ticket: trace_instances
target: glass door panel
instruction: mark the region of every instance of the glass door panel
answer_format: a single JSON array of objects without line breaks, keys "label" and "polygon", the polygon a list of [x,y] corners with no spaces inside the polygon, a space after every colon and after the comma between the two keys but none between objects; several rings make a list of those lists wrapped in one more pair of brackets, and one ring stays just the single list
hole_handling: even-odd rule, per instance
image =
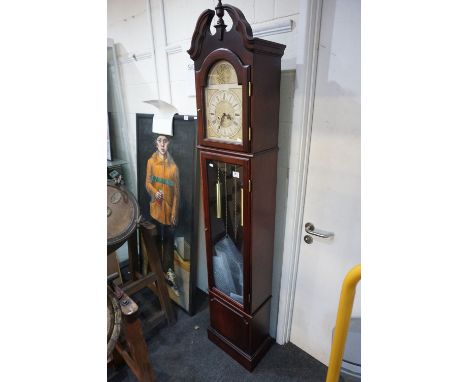
[{"label": "glass door panel", "polygon": [[210,223],[213,273],[214,286],[220,291],[243,306],[243,287],[244,283],[243,276],[243,251],[244,247],[243,232],[244,219],[243,202],[244,195],[243,180],[243,167],[238,164],[228,163],[216,160],[206,160],[206,167],[208,190],[209,216]]}]

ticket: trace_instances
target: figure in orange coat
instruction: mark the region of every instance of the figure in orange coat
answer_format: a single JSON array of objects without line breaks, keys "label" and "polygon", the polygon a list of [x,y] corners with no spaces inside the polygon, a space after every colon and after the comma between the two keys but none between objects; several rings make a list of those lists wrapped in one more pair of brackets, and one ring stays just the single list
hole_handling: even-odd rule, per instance
[{"label": "figure in orange coat", "polygon": [[162,242],[163,251],[162,256],[162,264],[168,281],[175,293],[179,296],[179,292],[175,281],[174,264],[174,228],[177,223],[178,211],[180,196],[179,170],[168,150],[170,139],[167,135],[157,135],[155,142],[156,151],[148,160],[147,164],[146,183],[146,188],[151,198],[150,203],[150,215],[154,220],[158,228],[158,234],[159,238]]}]

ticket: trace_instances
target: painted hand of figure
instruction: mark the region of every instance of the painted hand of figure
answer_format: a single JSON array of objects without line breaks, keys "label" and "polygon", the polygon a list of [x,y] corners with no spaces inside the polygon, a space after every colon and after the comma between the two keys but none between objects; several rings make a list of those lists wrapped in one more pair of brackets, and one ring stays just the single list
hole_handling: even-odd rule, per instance
[{"label": "painted hand of figure", "polygon": [[176,225],[176,220],[175,216],[171,216],[171,225],[174,226]]},{"label": "painted hand of figure", "polygon": [[158,190],[155,195],[155,199],[157,200],[161,200],[163,197],[163,192],[160,190]]}]

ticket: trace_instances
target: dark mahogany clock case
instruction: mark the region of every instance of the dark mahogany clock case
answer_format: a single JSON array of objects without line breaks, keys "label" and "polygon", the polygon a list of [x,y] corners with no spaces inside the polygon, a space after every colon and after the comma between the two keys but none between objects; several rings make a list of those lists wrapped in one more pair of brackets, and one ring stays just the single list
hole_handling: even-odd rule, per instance
[{"label": "dark mahogany clock case", "polygon": [[[210,25],[215,14],[214,10],[205,10],[198,19],[188,53],[194,62],[196,87],[198,131],[198,147],[200,154],[205,221],[210,307],[210,327],[208,331],[209,338],[251,372],[272,343],[269,333],[274,234],[275,224],[276,176],[280,90],[281,58],[285,49],[284,45],[252,37],[252,30],[241,11],[236,7],[219,2],[215,12],[218,17],[215,35],[211,34]],[[244,184],[250,184],[244,200],[244,249],[242,254],[244,261],[244,303],[239,304],[216,289],[213,280],[212,247],[210,231],[207,167],[208,160],[239,164],[244,168]],[[208,73],[213,64],[222,59],[229,61],[234,67],[243,90],[243,144],[233,144],[206,139],[203,89],[206,84]],[[231,30],[227,31],[223,19],[224,11],[231,17],[233,23]]]}]

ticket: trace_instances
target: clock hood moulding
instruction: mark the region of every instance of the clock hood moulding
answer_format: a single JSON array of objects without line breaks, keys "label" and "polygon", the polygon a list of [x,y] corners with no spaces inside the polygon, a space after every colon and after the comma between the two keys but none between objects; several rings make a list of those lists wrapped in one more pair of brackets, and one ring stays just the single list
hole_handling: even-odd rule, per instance
[{"label": "clock hood moulding", "polygon": [[216,33],[212,35],[210,29],[211,22],[216,12],[208,8],[199,16],[191,42],[191,47],[187,52],[195,63],[195,69],[198,70],[204,58],[209,53],[216,49],[226,47],[228,44],[234,52],[240,57],[245,64],[252,64],[254,53],[278,56],[281,57],[284,53],[286,46],[281,44],[257,38],[253,38],[252,29],[241,10],[229,4],[224,4],[221,9],[226,10],[232,20],[233,24],[231,30],[227,31],[221,16],[216,27]]}]

